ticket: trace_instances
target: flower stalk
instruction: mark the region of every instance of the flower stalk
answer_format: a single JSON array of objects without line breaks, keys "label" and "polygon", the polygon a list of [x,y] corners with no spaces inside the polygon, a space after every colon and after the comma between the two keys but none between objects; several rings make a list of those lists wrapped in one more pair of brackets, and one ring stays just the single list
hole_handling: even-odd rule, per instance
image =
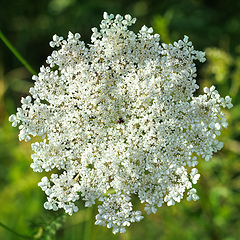
[{"label": "flower stalk", "polygon": [[29,64],[22,56],[17,50],[10,42],[2,32],[0,29],[0,37],[2,40],[6,45],[9,49],[18,59],[26,68],[32,75],[36,75],[37,73],[35,71]]}]

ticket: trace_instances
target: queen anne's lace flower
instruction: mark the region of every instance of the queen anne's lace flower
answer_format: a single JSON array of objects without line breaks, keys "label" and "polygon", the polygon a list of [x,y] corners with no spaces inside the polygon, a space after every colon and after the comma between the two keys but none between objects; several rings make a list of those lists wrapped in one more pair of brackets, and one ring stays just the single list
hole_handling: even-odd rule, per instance
[{"label": "queen anne's lace flower", "polygon": [[196,167],[198,163],[197,158],[203,157],[208,162],[214,153],[224,146],[216,138],[228,124],[220,107],[232,108],[231,97],[221,98],[214,86],[204,89],[204,94],[197,97],[192,96],[198,88],[195,80],[196,70],[193,60],[205,61],[204,53],[194,49],[187,36],[173,44],[159,44],[159,34],[153,35],[153,29],[145,26],[137,34],[127,29],[137,20],[129,15],[123,16],[104,13],[104,19],[101,23],[100,30],[93,28],[92,43],[88,47],[80,39],[80,35],[69,32],[67,40],[55,35],[50,43],[51,47],[59,47],[46,59],[49,66],[40,68],[39,76],[32,76],[36,84],[30,90],[31,96],[22,99],[22,106],[10,119],[14,126],[20,123],[19,139],[28,141],[33,136],[42,136],[44,140],[32,144],[33,153],[31,166],[35,172],[49,171],[57,169],[50,179],[43,177],[39,185],[48,197],[44,207],[55,211],[62,207],[69,215],[79,210],[74,203],[80,198],[84,199],[86,207],[91,207],[97,200],[102,203],[98,207],[98,213],[96,217],[96,224],[113,228],[113,233],[125,233],[125,227],[143,218],[140,211],[134,210],[131,200],[134,194],[145,204],[145,211],[149,214],[154,212],[165,203],[169,206],[181,201],[185,195],[188,201],[198,199],[195,188],[193,188],[200,176]]}]

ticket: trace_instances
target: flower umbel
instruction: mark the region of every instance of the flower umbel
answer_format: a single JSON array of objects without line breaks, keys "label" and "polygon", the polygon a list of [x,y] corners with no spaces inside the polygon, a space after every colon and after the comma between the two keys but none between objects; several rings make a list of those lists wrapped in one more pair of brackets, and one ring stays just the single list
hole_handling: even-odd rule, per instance
[{"label": "flower umbel", "polygon": [[35,172],[59,170],[58,174],[52,174],[50,179],[43,177],[39,185],[48,197],[44,207],[55,211],[62,207],[69,215],[79,210],[74,203],[81,198],[85,201],[85,207],[91,207],[97,200],[103,203],[98,206],[98,213],[96,217],[96,224],[113,228],[113,233],[124,233],[131,222],[138,222],[143,218],[140,211],[135,210],[131,202],[133,195],[137,196],[141,202],[145,204],[145,210],[148,214],[155,213],[165,202],[169,207],[184,198],[198,200],[197,192],[193,185],[197,183],[200,176],[197,169],[198,159],[203,157],[207,162],[224,145],[216,139],[228,125],[220,107],[232,107],[230,96],[221,98],[214,86],[204,89],[204,94],[194,98],[193,93],[199,88],[195,81],[196,71],[194,60],[205,61],[204,52],[195,51],[187,36],[173,44],[161,44],[158,34],[153,35],[153,29],[145,26],[136,34],[127,28],[137,21],[129,15],[123,16],[104,13],[104,18],[100,25],[100,30],[93,28],[92,43],[87,46],[80,39],[80,35],[69,32],[67,40],[55,35],[50,43],[51,47],[57,47],[47,59],[47,67],[41,66],[39,76],[33,76],[35,84],[30,90],[30,96],[22,99],[22,107],[18,109],[16,115],[10,116],[9,120],[20,129],[19,140],[29,141],[32,136],[42,136],[44,140],[32,144],[33,153],[31,166]]}]

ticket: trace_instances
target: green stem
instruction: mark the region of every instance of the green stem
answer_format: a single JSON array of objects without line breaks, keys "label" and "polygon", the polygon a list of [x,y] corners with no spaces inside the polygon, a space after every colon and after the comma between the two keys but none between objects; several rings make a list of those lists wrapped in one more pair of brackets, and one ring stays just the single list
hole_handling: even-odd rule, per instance
[{"label": "green stem", "polygon": [[85,210],[87,210],[85,226],[83,240],[90,240],[91,234],[92,222],[93,206],[91,207],[89,207]]},{"label": "green stem", "polygon": [[16,232],[8,227],[2,223],[0,221],[0,226],[4,228],[10,232],[20,237],[27,239],[33,239],[33,237],[23,235]]},{"label": "green stem", "polygon": [[28,70],[32,75],[36,75],[36,72],[34,70],[28,63],[21,55],[8,40],[1,31],[0,29],[0,37],[2,40],[6,45],[18,59]]}]

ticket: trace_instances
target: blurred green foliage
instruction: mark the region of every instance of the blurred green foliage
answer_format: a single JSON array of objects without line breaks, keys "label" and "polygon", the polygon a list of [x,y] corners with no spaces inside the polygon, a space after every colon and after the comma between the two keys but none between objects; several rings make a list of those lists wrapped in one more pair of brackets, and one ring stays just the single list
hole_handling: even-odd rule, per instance
[{"label": "blurred green foliage", "polygon": [[[29,166],[31,162],[31,149],[29,143],[19,142],[17,137],[18,131],[12,127],[8,120],[8,116],[16,111],[16,107],[20,106],[20,98],[28,93],[29,88],[32,84],[31,75],[0,40],[0,216],[0,221],[18,233],[38,239],[46,239],[73,240],[86,238],[86,228],[91,232],[91,239],[150,240],[169,240],[174,239],[195,240],[238,240],[240,235],[240,134],[240,13],[240,1],[208,0],[140,0],[127,1],[97,0],[80,1],[76,0],[43,0],[39,1],[21,0],[0,0],[0,29],[31,65],[37,70],[45,63],[46,57],[52,52],[48,44],[54,33],[66,37],[68,31],[79,32],[85,42],[90,43],[91,28],[98,25],[101,21],[103,12],[124,14],[129,13],[138,19],[133,30],[138,31],[142,25],[153,26],[155,32],[159,33],[163,42],[170,42],[183,38],[184,34],[188,35],[196,49],[206,51],[207,62],[198,66],[198,76],[197,80],[200,85],[200,90],[204,86],[216,85],[221,95],[230,95],[233,99],[234,108],[226,112],[229,126],[224,132],[220,139],[226,144],[222,151],[215,155],[213,159],[207,163],[202,160],[199,167],[202,175],[200,180],[196,187],[200,196],[200,200],[196,202],[183,201],[179,204],[171,207],[162,206],[156,215],[145,215],[145,219],[138,223],[134,223],[124,235],[113,235],[109,229],[93,225],[94,220],[88,210],[84,208],[83,202],[79,202],[80,211],[71,217],[66,217],[62,212],[54,213],[44,210],[45,195],[37,185],[44,174],[33,173]],[[0,227],[0,240],[24,239]],[[137,208],[144,208],[136,202]],[[93,213],[98,210],[94,206]]]}]

